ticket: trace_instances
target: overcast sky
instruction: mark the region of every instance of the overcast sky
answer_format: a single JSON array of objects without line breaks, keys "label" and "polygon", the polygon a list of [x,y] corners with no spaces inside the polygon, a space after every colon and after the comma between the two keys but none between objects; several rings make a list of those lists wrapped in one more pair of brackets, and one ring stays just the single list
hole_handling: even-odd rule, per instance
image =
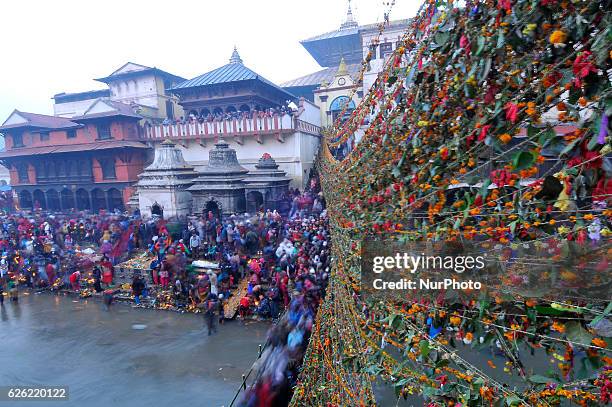
[{"label": "overcast sky", "polygon": [[[159,68],[188,79],[227,63],[235,44],[246,66],[277,84],[315,71],[320,67],[298,42],[303,39],[337,29],[346,16],[347,0],[223,0],[219,1],[201,0],[106,0],[102,1],[62,0],[0,0],[0,48],[2,57],[0,64],[0,124],[4,121],[13,109],[37,113],[52,114],[52,95],[62,92],[76,92],[102,88],[106,86],[92,79],[106,76],[128,61]],[[389,0],[353,0],[352,7],[358,23],[365,24],[381,21]],[[422,0],[397,0],[391,12],[392,20],[414,16]]]}]

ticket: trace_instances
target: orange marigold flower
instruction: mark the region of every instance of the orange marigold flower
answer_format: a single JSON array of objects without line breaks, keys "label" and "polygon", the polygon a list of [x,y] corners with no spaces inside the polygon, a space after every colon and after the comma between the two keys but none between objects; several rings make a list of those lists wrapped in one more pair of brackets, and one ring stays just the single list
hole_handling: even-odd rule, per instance
[{"label": "orange marigold flower", "polygon": [[512,136],[510,134],[506,133],[503,134],[499,136],[500,141],[501,141],[505,144],[507,144],[512,138]]},{"label": "orange marigold flower", "polygon": [[566,331],[565,330],[566,328],[564,324],[557,322],[559,321],[554,321],[552,326],[551,327],[552,330],[562,333]]},{"label": "orange marigold flower", "polygon": [[551,33],[551,34],[549,38],[550,43],[553,44],[564,44],[567,39],[567,35],[564,31],[556,30]]},{"label": "orange marigold flower", "polygon": [[607,348],[607,342],[604,340],[600,338],[595,338],[592,340],[592,344],[601,348]]}]

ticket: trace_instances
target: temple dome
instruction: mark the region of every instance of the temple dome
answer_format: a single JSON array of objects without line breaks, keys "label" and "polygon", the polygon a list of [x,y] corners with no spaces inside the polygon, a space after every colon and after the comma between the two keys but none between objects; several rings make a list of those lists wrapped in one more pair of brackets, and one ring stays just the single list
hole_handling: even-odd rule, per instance
[{"label": "temple dome", "polygon": [[210,150],[208,164],[199,171],[203,175],[243,175],[249,172],[248,170],[239,164],[235,150],[229,147],[228,143],[222,140],[215,144],[215,148]]}]

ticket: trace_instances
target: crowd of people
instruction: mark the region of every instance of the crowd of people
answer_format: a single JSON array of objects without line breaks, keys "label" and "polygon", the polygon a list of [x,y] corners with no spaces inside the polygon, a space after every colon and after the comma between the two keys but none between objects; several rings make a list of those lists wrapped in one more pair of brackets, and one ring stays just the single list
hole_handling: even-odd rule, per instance
[{"label": "crowd of people", "polygon": [[[114,302],[115,296],[127,287],[136,307],[148,302],[202,313],[210,336],[225,319],[224,305],[230,296],[239,295],[238,315],[242,318],[275,319],[276,323],[270,331],[265,349],[255,368],[257,380],[244,395],[242,405],[259,406],[288,402],[308,342],[317,310],[328,281],[331,254],[329,245],[328,224],[323,195],[319,191],[317,182],[313,181],[306,192],[289,190],[287,211],[282,214],[275,210],[262,210],[255,214],[238,214],[220,218],[211,212],[173,224],[158,218],[143,220],[138,214],[100,213],[52,214],[37,210],[31,212],[5,213],[0,218],[0,301],[4,301],[3,291],[8,291],[10,300],[18,302],[18,290],[25,287],[38,290],[66,290],[100,296],[108,308]],[[135,258],[149,259],[150,263],[138,270],[134,269],[129,283],[117,283],[117,270],[125,277],[126,271],[121,268],[124,261]],[[246,293],[234,290],[240,281],[247,282]]]},{"label": "crowd of people", "polygon": [[239,405],[249,407],[288,405],[308,343],[317,309],[323,297],[328,282],[330,267],[330,253],[327,215],[324,210],[318,217],[296,217],[287,224],[285,237],[275,252],[276,271],[269,293],[272,299],[275,295],[274,287],[280,287],[280,292],[290,292],[292,295],[282,298],[286,303],[285,311],[280,319],[269,332],[265,349],[253,368],[255,375],[254,383],[244,394]]},{"label": "crowd of people", "polygon": [[[300,248],[293,245],[296,223],[310,215],[317,216],[324,210],[324,198],[312,188],[304,193],[291,189],[287,198],[289,217],[274,210],[261,211],[253,215],[243,214],[230,216],[222,220],[211,212],[188,221],[169,223],[161,219],[141,220],[138,214],[103,213],[95,214],[84,212],[68,214],[48,213],[38,210],[30,212],[6,213],[0,217],[0,288],[16,301],[20,286],[41,290],[70,290],[86,295],[101,295],[109,307],[124,284],[117,285],[117,273],[125,279],[126,274],[133,273],[130,288],[135,306],[146,302],[163,308],[168,306],[207,314],[210,331],[214,330],[214,314],[223,319],[223,306],[240,280],[248,279],[248,294],[240,299],[240,317],[277,318],[290,302],[291,280],[298,266],[300,274],[304,265],[292,263]],[[138,269],[123,270],[122,262],[136,255],[151,257],[150,263]],[[200,258],[215,266],[203,273],[191,264]]]},{"label": "crowd of people", "polygon": [[291,101],[287,101],[285,105],[275,107],[263,108],[255,108],[252,110],[233,110],[224,112],[219,110],[211,113],[198,113],[192,112],[186,117],[182,116],[176,119],[164,119],[162,125],[198,123],[238,119],[250,119],[271,117],[278,116],[282,116],[288,114],[292,114],[297,111],[297,105]]}]

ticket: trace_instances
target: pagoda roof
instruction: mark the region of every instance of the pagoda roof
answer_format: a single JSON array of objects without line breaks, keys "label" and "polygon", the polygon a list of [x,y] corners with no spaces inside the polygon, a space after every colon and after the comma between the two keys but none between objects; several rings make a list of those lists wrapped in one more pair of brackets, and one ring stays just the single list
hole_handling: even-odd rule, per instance
[{"label": "pagoda roof", "polygon": [[[281,84],[281,86],[285,88],[290,87],[311,86],[315,85],[317,86],[324,82],[331,83],[336,75],[339,67],[335,66],[333,67],[329,67],[301,77],[290,80]],[[358,63],[346,65],[349,75],[355,79],[360,70],[362,65]]]},{"label": "pagoda roof", "polygon": [[169,91],[178,91],[189,88],[194,88],[220,84],[235,83],[245,81],[258,81],[276,89],[290,98],[294,98],[294,96],[269,80],[260,75],[251,69],[244,65],[238,54],[235,48],[229,63],[191,79],[178,84]]},{"label": "pagoda roof", "polygon": [[0,127],[0,130],[5,130],[30,127],[53,130],[79,127],[80,125],[66,118],[55,116],[34,113],[24,112],[15,109]]},{"label": "pagoda roof", "polygon": [[116,80],[125,79],[132,77],[141,76],[144,74],[155,74],[177,81],[183,81],[186,79],[155,67],[151,67],[131,62],[127,62],[122,66],[109,75],[105,77],[94,79],[97,81],[108,84]]},{"label": "pagoda roof", "polygon": [[74,117],[73,120],[83,120],[116,116],[122,116],[137,119],[143,119],[140,115],[136,114],[131,106],[127,104],[102,98],[99,98],[91,104],[87,110],[80,116]]},{"label": "pagoda roof", "polygon": [[148,149],[149,147],[142,143],[137,141],[115,140],[109,141],[99,141],[91,143],[72,144],[34,147],[15,148],[0,153],[0,159],[16,157],[51,154],[66,153],[89,151],[96,151],[112,149]]}]

